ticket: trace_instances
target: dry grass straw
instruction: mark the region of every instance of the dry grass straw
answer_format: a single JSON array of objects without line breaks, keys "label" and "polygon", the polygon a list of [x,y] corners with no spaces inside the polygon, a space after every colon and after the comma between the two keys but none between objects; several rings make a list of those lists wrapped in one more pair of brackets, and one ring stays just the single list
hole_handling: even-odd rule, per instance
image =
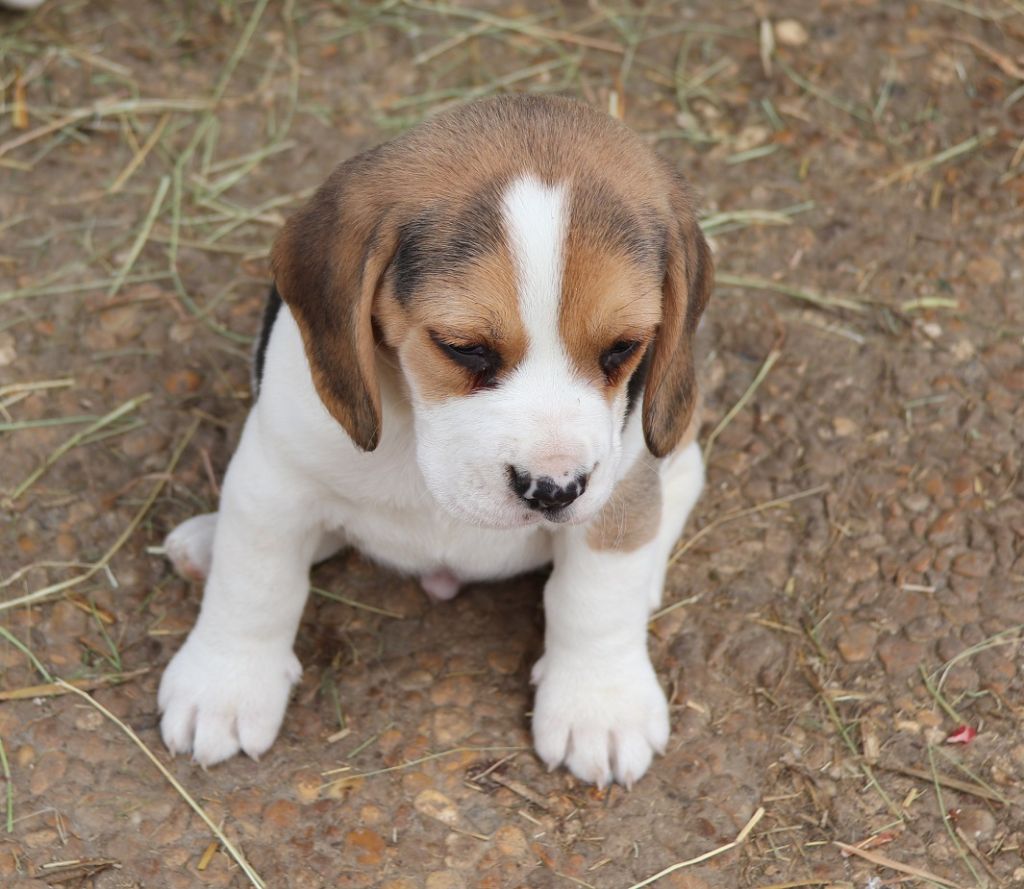
[{"label": "dry grass straw", "polygon": [[706,525],[678,546],[669,559],[669,566],[673,565],[678,560],[698,542],[718,527],[724,524],[771,509],[783,507],[802,499],[823,493],[829,489],[829,485],[823,484],[799,492],[770,500],[751,507],[734,511],[716,519]]},{"label": "dry grass straw", "polygon": [[136,236],[123,265],[112,282],[107,294],[109,298],[115,296],[131,271],[138,257],[146,243],[163,203],[170,185],[170,176],[163,176],[160,180],[149,210]]},{"label": "dry grass straw", "polygon": [[[103,570],[107,570],[110,562],[136,530],[172,475],[185,448],[191,440],[201,420],[196,417],[173,451],[167,467],[125,529],[97,562],[91,564],[87,570],[81,574],[16,598],[0,602],[0,612],[25,605],[35,603],[76,586],[88,580]],[[0,584],[0,589],[10,584],[11,578]]]},{"label": "dry grass straw", "polygon": [[344,604],[356,609],[383,616],[394,619],[405,619],[406,616],[403,614],[367,604],[352,599],[335,592],[314,586],[310,590],[315,594],[332,601],[336,601]]},{"label": "dry grass straw", "polygon": [[[63,283],[36,285],[4,291],[0,291],[0,305],[10,301],[31,298],[106,289],[113,283],[114,279],[96,279],[85,281],[70,281]],[[169,272],[161,271],[128,275],[121,283],[121,287],[125,284],[147,283],[167,279],[171,276]]]},{"label": "dry grass straw", "polygon": [[67,691],[80,697],[114,723],[153,764],[184,801],[204,822],[230,856],[235,860],[252,885],[260,889],[266,889],[266,885],[241,852],[231,841],[178,780],[164,765],[132,729],[87,693],[61,679],[55,679],[56,684]]},{"label": "dry grass straw", "polygon": [[739,847],[745,842],[751,832],[765,814],[765,808],[758,807],[746,824],[737,835],[734,840],[708,852],[687,860],[676,863],[641,881],[632,885],[628,889],[641,889],[656,882],[662,878],[680,870],[714,858]]},{"label": "dry grass straw", "polygon": [[835,880],[831,878],[808,878],[799,880],[779,883],[768,884],[756,887],[756,889],[801,889],[801,887],[818,886],[833,886],[837,887],[850,885],[852,889],[852,884],[846,884]]},{"label": "dry grass straw", "polygon": [[499,30],[516,32],[537,39],[571,44],[614,54],[623,54],[627,51],[621,44],[598,38],[589,37],[574,32],[550,28],[497,15],[482,10],[422,2],[415,0],[404,0],[404,5],[410,8],[439,15],[470,19],[495,28]]},{"label": "dry grass straw", "polygon": [[851,296],[835,296],[824,294],[761,277],[736,275],[725,272],[716,272],[716,284],[746,289],[765,290],[782,294],[827,310],[844,309],[860,313],[868,312],[868,304]]},{"label": "dry grass straw", "polygon": [[938,773],[935,765],[934,754],[934,747],[929,744],[928,749],[929,763],[939,816],[954,848],[973,878],[976,886],[986,889],[985,882],[975,869],[967,852],[957,836],[950,822],[949,811],[944,801],[941,784],[938,779]]},{"label": "dry grass straw", "polygon": [[162,114],[166,112],[192,112],[210,109],[214,105],[208,100],[186,99],[128,99],[105,98],[85,107],[76,109],[51,122],[19,135],[0,144],[0,157],[18,148],[86,119],[131,114],[135,115],[154,114]]},{"label": "dry grass straw", "polygon": [[108,194],[118,193],[143,163],[162,136],[170,119],[170,114],[164,114],[152,130],[143,146],[136,152],[122,171],[115,179],[108,189]]},{"label": "dry grass straw", "polygon": [[950,659],[940,668],[932,674],[932,680],[938,675],[938,680],[935,684],[936,689],[941,690],[951,670],[959,663],[969,659],[986,650],[1004,645],[1019,644],[1024,640],[1024,624],[1019,624],[1001,631],[965,649]]},{"label": "dry grass straw", "polygon": [[922,880],[928,881],[948,889],[969,889],[953,881],[912,865],[904,864],[880,853],[837,841],[834,841],[834,845],[847,855],[857,856],[876,865]]},{"label": "dry grass straw", "polygon": [[941,151],[903,165],[871,186],[869,191],[874,192],[885,188],[898,181],[909,182],[937,167],[956,159],[963,157],[981,148],[994,138],[998,131],[995,127],[985,129],[977,134]]},{"label": "dry grass straw", "polygon": [[[370,771],[348,774],[320,785],[321,790],[347,785],[356,781],[394,772],[400,771],[443,758],[464,753],[520,752],[529,748],[521,746],[497,746],[471,747],[463,746],[424,756],[392,766]],[[376,734],[347,755],[351,756],[355,755],[363,749],[377,737]],[[327,774],[348,771],[351,767],[346,766],[323,773]]]},{"label": "dry grass straw", "polygon": [[4,500],[4,505],[8,508],[20,497],[64,455],[82,443],[86,438],[107,427],[134,410],[151,397],[148,393],[130,399],[112,411],[91,423],[84,429],[76,433],[51,452],[37,469],[30,473]]},{"label": "dry grass straw", "polygon": [[751,383],[737,401],[722,418],[709,435],[704,448],[704,457],[705,463],[709,462],[712,449],[717,439],[729,424],[744,408],[764,381],[774,365],[781,356],[782,350],[780,346],[775,346],[769,352]]},{"label": "dry grass straw", "polygon": [[[0,691],[0,701],[9,701],[61,696],[67,693],[66,688],[53,682],[49,682],[6,691]],[[132,671],[111,673],[85,679],[73,680],[66,683],[82,690],[89,691],[103,687],[120,684],[149,672],[150,668],[142,668]]]},{"label": "dry grass straw", "polygon": [[[1004,805],[1010,805],[1010,801],[1001,793],[988,785],[963,781],[943,774],[901,765],[884,763],[877,766],[880,770],[928,781],[937,781],[941,786],[993,802],[998,802]],[[959,766],[958,762],[953,764]]]},{"label": "dry grass straw", "polygon": [[820,87],[801,75],[780,57],[776,56],[775,60],[785,75],[802,89],[837,109],[842,111],[863,123],[868,124],[873,120],[870,112],[857,104],[835,96],[826,90]]},{"label": "dry grass straw", "polygon": [[[844,745],[857,763],[864,776],[897,821],[903,823],[907,817],[905,810],[894,801],[880,783],[871,765],[864,758],[848,727],[841,717],[832,696],[819,677],[809,665],[805,665],[805,674],[810,684],[825,705],[831,722],[837,731]],[[812,627],[804,626],[806,638],[821,661],[823,668],[827,663],[827,656]]]},{"label": "dry grass straw", "polygon": [[14,826],[13,807],[13,782],[5,747],[3,743],[2,735],[0,737],[0,764],[5,782],[5,821],[7,833],[13,833]]},{"label": "dry grass straw", "polygon": [[705,235],[712,237],[754,226],[788,226],[793,224],[793,217],[814,208],[814,202],[807,201],[777,210],[750,209],[731,211],[723,211],[707,215],[700,219],[700,226]]}]

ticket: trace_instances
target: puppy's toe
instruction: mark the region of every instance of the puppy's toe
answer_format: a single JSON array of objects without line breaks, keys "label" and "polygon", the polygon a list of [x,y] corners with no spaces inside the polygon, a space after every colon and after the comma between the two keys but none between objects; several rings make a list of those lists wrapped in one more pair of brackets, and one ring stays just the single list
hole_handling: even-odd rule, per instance
[{"label": "puppy's toe", "polygon": [[193,759],[204,767],[210,766],[228,759],[238,753],[240,748],[235,715],[230,712],[212,712],[206,711],[197,723],[193,748]]},{"label": "puppy's toe", "polygon": [[167,707],[162,699],[159,706],[164,713],[160,723],[161,735],[168,750],[174,755],[188,753],[191,749],[192,739],[194,735],[197,713],[197,707],[188,705]]},{"label": "puppy's toe", "polygon": [[568,753],[565,762],[570,771],[580,779],[601,787],[607,786],[612,780],[610,757],[609,733],[605,727],[598,725],[574,725],[571,731]]},{"label": "puppy's toe", "polygon": [[615,778],[621,784],[629,788],[646,772],[652,761],[653,751],[651,743],[641,733],[630,731],[616,731],[613,735],[613,753]]}]

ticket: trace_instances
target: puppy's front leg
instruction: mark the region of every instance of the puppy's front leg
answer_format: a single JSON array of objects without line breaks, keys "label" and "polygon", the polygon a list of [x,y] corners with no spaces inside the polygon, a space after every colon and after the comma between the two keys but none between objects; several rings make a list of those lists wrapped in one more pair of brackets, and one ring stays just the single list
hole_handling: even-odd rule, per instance
[{"label": "puppy's front leg", "polygon": [[628,787],[645,773],[655,752],[663,752],[669,736],[668,706],[647,652],[647,620],[660,598],[668,556],[703,485],[703,466],[699,449],[693,444],[649,471],[655,474],[660,502],[610,504],[615,522],[630,522],[629,509],[654,511],[653,536],[639,547],[605,549],[594,537],[593,527],[572,527],[560,532],[555,539],[554,569],[544,591],[546,625],[545,652],[534,668],[533,679],[537,686],[533,718],[535,750],[551,769],[564,762],[577,777],[602,786],[614,779]]},{"label": "puppy's front leg", "polygon": [[275,457],[274,449],[265,443],[255,413],[250,416],[224,482],[213,547],[213,558],[197,623],[163,675],[159,692],[162,736],[173,753],[192,751],[197,762],[208,766],[243,751],[255,758],[268,749],[278,733],[291,687],[301,675],[301,666],[291,649],[308,591],[308,571],[319,536],[314,509],[300,477]]}]

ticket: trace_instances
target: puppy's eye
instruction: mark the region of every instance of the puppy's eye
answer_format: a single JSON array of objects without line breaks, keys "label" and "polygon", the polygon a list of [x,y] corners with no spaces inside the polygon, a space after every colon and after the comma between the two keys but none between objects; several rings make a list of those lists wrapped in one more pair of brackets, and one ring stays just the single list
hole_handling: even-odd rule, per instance
[{"label": "puppy's eye", "polygon": [[634,340],[618,340],[601,355],[600,362],[603,372],[609,377],[614,376],[617,371],[637,350],[640,344]]},{"label": "puppy's eye", "polygon": [[500,358],[494,350],[483,344],[459,344],[447,342],[436,335],[432,335],[435,343],[442,352],[452,361],[478,377],[484,385],[495,376],[500,366]]}]

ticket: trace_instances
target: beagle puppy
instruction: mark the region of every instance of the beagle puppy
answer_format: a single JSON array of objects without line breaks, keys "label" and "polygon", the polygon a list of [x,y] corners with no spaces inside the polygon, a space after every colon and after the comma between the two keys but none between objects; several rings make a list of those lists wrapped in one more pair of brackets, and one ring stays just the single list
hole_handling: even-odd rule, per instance
[{"label": "beagle puppy", "polygon": [[504,578],[554,563],[544,590],[545,651],[531,672],[537,690],[531,727],[537,754],[551,769],[563,763],[585,782],[633,784],[670,736],[668,706],[647,652],[647,622],[661,595],[668,556],[703,485],[703,462],[695,440],[697,395],[692,340],[712,288],[712,262],[685,182],[626,126],[576,101],[535,95],[482,100],[445,114],[340,165],[279,233],[271,255],[275,280],[255,360],[257,394],[223,484],[219,512],[190,519],[169,534],[165,549],[181,573],[206,580],[198,622],[163,674],[158,696],[167,747],[209,766],[242,751],[255,758],[272,746],[301,668],[292,648],[309,588],[309,566],[348,545],[396,571],[417,576],[434,599],[452,598],[463,584]]}]

